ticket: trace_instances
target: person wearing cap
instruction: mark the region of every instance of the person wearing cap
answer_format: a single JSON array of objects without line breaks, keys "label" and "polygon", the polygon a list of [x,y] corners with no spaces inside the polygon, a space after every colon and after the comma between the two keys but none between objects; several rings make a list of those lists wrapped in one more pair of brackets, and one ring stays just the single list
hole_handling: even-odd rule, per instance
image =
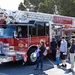
[{"label": "person wearing cap", "polygon": [[52,53],[52,57],[55,62],[56,59],[56,50],[58,46],[58,44],[55,38],[52,38],[52,42],[50,44]]},{"label": "person wearing cap", "polygon": [[62,64],[61,66],[64,67],[68,66],[66,65],[66,61],[67,51],[67,42],[64,37],[61,38],[60,51],[60,57]]}]

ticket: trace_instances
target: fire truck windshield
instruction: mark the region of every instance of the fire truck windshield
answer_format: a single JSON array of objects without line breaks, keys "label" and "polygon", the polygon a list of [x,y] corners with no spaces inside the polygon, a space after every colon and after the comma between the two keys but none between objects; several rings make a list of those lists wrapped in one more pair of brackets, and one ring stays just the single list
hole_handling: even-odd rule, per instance
[{"label": "fire truck windshield", "polygon": [[0,26],[0,38],[13,38],[14,30],[15,32],[15,27],[13,26],[8,26],[5,28],[2,26]]}]

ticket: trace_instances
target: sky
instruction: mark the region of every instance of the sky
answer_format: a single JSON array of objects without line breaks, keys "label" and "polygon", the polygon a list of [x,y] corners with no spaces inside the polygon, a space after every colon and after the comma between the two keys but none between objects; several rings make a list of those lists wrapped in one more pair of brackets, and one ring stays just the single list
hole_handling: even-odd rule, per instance
[{"label": "sky", "polygon": [[18,10],[18,5],[21,3],[19,2],[23,2],[23,0],[0,0],[0,8],[4,9],[17,10]]}]

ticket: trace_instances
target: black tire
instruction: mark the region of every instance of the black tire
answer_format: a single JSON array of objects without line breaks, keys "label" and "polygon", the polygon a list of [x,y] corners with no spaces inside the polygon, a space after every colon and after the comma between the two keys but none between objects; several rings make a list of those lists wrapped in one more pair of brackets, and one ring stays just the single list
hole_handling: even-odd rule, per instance
[{"label": "black tire", "polygon": [[[37,58],[35,58],[35,61],[32,61],[31,56],[32,58],[32,55],[35,51],[37,48],[30,48],[27,54],[28,56],[27,63],[30,65],[32,65],[36,63]],[[34,60],[34,59],[33,58],[33,60]]]}]

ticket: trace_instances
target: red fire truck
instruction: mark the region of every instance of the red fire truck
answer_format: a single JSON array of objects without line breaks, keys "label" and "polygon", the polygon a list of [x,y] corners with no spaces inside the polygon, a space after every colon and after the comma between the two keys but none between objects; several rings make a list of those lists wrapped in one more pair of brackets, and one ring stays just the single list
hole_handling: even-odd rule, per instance
[{"label": "red fire truck", "polygon": [[[0,12],[4,14],[0,14],[1,16],[2,21],[0,21],[0,62],[2,62],[15,61],[20,60],[24,58],[24,59],[28,59],[26,60],[31,64],[35,63],[37,59],[38,58],[34,58],[34,53],[37,48],[37,44],[40,43],[41,40],[44,40],[46,45],[46,49],[48,54],[50,53],[50,44],[52,37],[56,37],[57,39],[63,35],[60,34],[64,32],[61,31],[65,31],[66,32],[65,26],[67,25],[69,26],[74,24],[72,24],[73,18],[64,16],[56,15],[41,13],[37,12],[21,11],[16,11],[6,10],[0,9]],[[70,30],[66,31],[69,32],[69,31]]]}]

